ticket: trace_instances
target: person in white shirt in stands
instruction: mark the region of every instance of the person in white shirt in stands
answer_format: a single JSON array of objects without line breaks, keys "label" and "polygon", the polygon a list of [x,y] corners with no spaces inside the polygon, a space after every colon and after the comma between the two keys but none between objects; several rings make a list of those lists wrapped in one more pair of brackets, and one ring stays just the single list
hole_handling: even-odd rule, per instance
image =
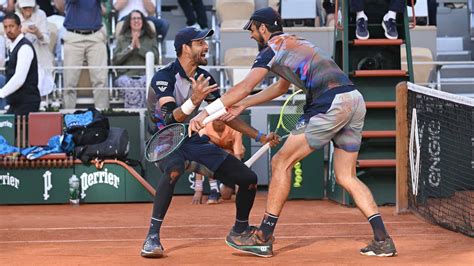
[{"label": "person in white shirt in stands", "polygon": [[44,11],[40,9],[35,0],[17,0],[17,4],[16,13],[20,18],[22,26],[22,32],[28,40],[32,43],[38,58],[38,74],[39,82],[38,86],[41,96],[45,96],[52,92],[54,86],[54,82],[52,74],[52,70],[54,58],[49,46],[50,40],[50,34],[48,28],[48,23],[46,15]]},{"label": "person in white shirt in stands", "polygon": [[6,98],[9,108],[6,114],[26,115],[30,112],[34,112],[38,111],[40,103],[40,96],[38,88],[38,81],[37,58],[32,44],[21,32],[21,22],[17,14],[9,13],[5,15],[3,23],[6,36],[11,42],[8,49],[9,54],[6,65],[6,78],[7,82],[4,87],[0,90],[0,98]]},{"label": "person in white shirt in stands", "polygon": [[[5,65],[6,45],[4,36],[0,36],[0,66],[2,67],[6,66]],[[0,87],[2,87],[5,85],[6,81],[5,75],[1,74],[0,75]],[[0,98],[0,111],[4,110],[4,109],[6,105],[6,100],[2,98]]]}]

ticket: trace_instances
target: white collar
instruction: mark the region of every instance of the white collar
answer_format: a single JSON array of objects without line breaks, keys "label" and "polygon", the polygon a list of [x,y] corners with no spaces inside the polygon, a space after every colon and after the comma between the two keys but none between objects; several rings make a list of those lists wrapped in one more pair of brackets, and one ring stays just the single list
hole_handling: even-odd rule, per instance
[{"label": "white collar", "polygon": [[12,43],[11,43],[9,48],[10,52],[12,52],[18,43],[23,37],[24,39],[24,34],[22,33],[20,33]]}]

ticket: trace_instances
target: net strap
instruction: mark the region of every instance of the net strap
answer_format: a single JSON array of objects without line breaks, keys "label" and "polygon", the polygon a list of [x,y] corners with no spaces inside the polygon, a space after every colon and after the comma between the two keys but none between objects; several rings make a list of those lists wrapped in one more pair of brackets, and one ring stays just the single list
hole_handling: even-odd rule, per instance
[{"label": "net strap", "polygon": [[449,93],[417,85],[410,82],[407,82],[407,86],[409,90],[423,94],[430,95],[434,96],[432,97],[440,98],[444,100],[450,101],[469,106],[474,107],[474,99],[467,97],[459,95]]}]

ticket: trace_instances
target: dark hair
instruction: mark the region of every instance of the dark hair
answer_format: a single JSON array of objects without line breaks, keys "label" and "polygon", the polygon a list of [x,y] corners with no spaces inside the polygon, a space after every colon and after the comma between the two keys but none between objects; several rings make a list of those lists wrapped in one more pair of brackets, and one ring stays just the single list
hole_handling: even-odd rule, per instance
[{"label": "dark hair", "polygon": [[[177,51],[176,52],[177,57],[180,57],[182,54],[182,48],[181,48]],[[190,46],[191,48],[192,44],[192,41],[189,42],[184,45]]]},{"label": "dark hair", "polygon": [[16,25],[21,25],[21,21],[18,15],[14,13],[7,13],[6,15],[5,13],[4,20],[7,19],[9,19],[14,20]]},{"label": "dark hair", "polygon": [[145,34],[151,38],[154,38],[155,36],[153,31],[148,22],[146,18],[142,12],[138,10],[132,10],[125,18],[123,27],[122,28],[120,34],[124,34],[128,32],[131,32],[131,19],[132,13],[139,13],[143,23],[141,24],[143,25],[142,28]]},{"label": "dark hair", "polygon": [[280,22],[278,25],[273,25],[267,24],[257,21],[253,21],[253,23],[256,27],[258,29],[262,24],[266,26],[266,27],[270,33],[281,32],[283,31],[283,29]]}]

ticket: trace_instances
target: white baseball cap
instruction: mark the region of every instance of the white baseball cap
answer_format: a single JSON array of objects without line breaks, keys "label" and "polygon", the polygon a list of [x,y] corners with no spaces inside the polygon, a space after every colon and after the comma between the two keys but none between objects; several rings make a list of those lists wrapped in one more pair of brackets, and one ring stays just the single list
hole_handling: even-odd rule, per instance
[{"label": "white baseball cap", "polygon": [[35,7],[36,5],[36,0],[19,0],[17,1],[20,8],[29,7]]}]

